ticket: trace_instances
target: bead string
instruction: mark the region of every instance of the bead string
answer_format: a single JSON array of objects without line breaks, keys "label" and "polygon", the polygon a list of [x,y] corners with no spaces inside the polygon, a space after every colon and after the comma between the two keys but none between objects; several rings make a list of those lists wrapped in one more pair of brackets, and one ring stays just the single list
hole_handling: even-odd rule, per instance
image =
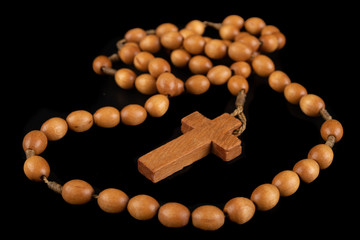
[{"label": "bead string", "polygon": [[[125,107],[120,111],[112,107],[102,107],[93,114],[83,110],[74,111],[67,116],[66,120],[56,117],[49,119],[42,125],[40,130],[33,130],[26,134],[23,140],[23,147],[26,157],[24,165],[24,173],[32,181],[43,182],[53,191],[62,195],[63,199],[70,204],[85,204],[93,198],[97,199],[99,207],[106,212],[115,213],[123,211],[127,208],[130,215],[139,220],[147,220],[153,218],[157,213],[160,223],[168,227],[183,227],[187,225],[191,215],[192,224],[199,229],[208,230],[217,230],[224,224],[225,215],[232,221],[242,225],[247,222],[253,217],[255,210],[264,211],[272,209],[279,200],[280,196],[285,197],[294,194],[298,188],[301,180],[306,183],[314,181],[318,176],[320,170],[329,167],[333,160],[333,145],[343,137],[342,125],[329,114],[322,99],[314,94],[308,94],[305,88],[297,83],[292,83],[289,77],[281,71],[275,71],[275,67],[271,59],[257,52],[259,48],[266,52],[271,52],[276,49],[268,44],[277,39],[276,48],[281,49],[286,40],[283,35],[275,26],[267,25],[261,18],[250,18],[245,21],[238,15],[230,15],[222,23],[202,22],[195,20],[188,23],[185,29],[200,37],[207,25],[218,30],[222,40],[217,41],[227,42],[228,57],[235,61],[237,67],[229,67],[235,74],[224,79],[213,78],[209,72],[219,66],[211,67],[200,75],[195,70],[191,71],[199,78],[198,82],[205,83],[206,87],[200,91],[191,85],[191,81],[196,82],[193,75],[184,82],[172,76],[169,69],[163,70],[152,83],[156,90],[149,93],[141,89],[142,93],[152,95],[145,104],[145,110],[139,105],[132,104]],[[291,170],[282,171],[273,178],[272,183],[263,184],[254,189],[250,198],[236,197],[226,203],[223,210],[211,205],[200,206],[191,212],[187,207],[179,203],[166,203],[161,206],[154,198],[142,194],[129,198],[125,193],[118,189],[106,189],[96,195],[90,184],[82,180],[71,180],[62,185],[54,181],[49,181],[50,167],[46,160],[39,155],[46,149],[48,141],[55,141],[64,137],[69,129],[78,132],[88,131],[94,123],[100,127],[109,128],[117,126],[120,122],[120,118],[125,125],[139,125],[145,120],[147,113],[155,117],[161,117],[168,109],[168,98],[181,94],[184,90],[184,84],[188,93],[203,94],[209,88],[210,82],[214,85],[219,85],[227,83],[229,91],[236,96],[235,109],[231,115],[239,118],[244,125],[233,133],[239,135],[246,129],[246,118],[243,112],[248,84],[245,77],[240,75],[239,65],[247,67],[249,61],[252,66],[252,70],[261,77],[268,77],[270,87],[277,92],[282,93],[291,104],[299,104],[304,114],[311,117],[321,116],[324,120],[319,132],[326,144],[318,144],[309,151],[307,158],[298,161]],[[112,69],[112,62],[127,60],[122,54],[129,45],[133,49],[131,63],[135,62],[134,58],[141,53],[137,49],[140,43],[139,37],[151,36],[161,42],[162,37],[157,35],[166,28],[174,28],[174,24],[164,23],[154,30],[133,29],[128,31],[124,38],[117,42],[118,52],[109,57],[101,56],[94,60],[93,66],[95,73],[116,76],[120,70]],[[246,40],[253,40],[255,36],[260,34],[256,49],[251,51],[254,41],[244,41],[240,36],[249,36]],[[183,51],[184,40],[188,38],[183,36],[179,47],[170,50],[173,52],[177,50]],[[190,58],[195,58],[199,54],[188,54],[189,58],[186,63],[190,65]],[[165,59],[157,58],[163,66],[167,66]],[[125,85],[130,82],[130,87],[134,86],[134,80],[125,81]],[[205,52],[209,58],[216,59],[216,56]],[[143,211],[139,213],[136,206],[142,206]],[[128,118],[134,114],[138,116],[134,119]],[[239,31],[244,26],[247,32]],[[238,59],[245,54],[245,60]],[[172,89],[171,86],[176,86],[180,89]],[[166,107],[159,107],[159,102]],[[211,221],[205,219],[210,215]],[[223,68],[222,74],[228,70]],[[231,48],[236,54],[231,53]],[[176,26],[175,32],[179,32]],[[122,84],[118,86],[125,88]]]}]

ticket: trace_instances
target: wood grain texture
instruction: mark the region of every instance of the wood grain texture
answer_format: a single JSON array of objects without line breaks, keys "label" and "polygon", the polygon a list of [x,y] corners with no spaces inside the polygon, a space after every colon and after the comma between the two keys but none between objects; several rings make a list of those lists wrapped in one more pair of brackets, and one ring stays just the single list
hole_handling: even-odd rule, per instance
[{"label": "wood grain texture", "polygon": [[211,152],[218,156],[225,161],[230,161],[241,154],[241,140],[231,133],[241,126],[241,122],[237,119],[226,113],[212,120],[208,119],[198,112],[195,112],[181,119],[182,125],[181,130],[184,134],[152,151],[143,156],[138,159],[138,170],[146,177],[154,183],[159,181],[167,177],[209,154]]}]

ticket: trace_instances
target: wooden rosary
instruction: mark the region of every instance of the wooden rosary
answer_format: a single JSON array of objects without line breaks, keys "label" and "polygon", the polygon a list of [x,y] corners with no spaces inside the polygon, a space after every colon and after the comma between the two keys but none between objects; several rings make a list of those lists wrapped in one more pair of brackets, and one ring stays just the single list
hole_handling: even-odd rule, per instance
[{"label": "wooden rosary", "polygon": [[[300,180],[308,184],[318,177],[320,169],[326,169],[332,163],[334,155],[331,147],[343,137],[343,129],[340,122],[333,119],[326,109],[324,101],[318,96],[307,92],[306,88],[298,83],[292,82],[286,73],[275,69],[275,65],[269,57],[270,53],[283,48],[286,42],[284,34],[275,26],[266,24],[261,18],[253,17],[246,20],[237,15],[230,15],[220,23],[195,20],[191,21],[181,30],[172,23],[161,24],[154,30],[132,29],[128,31],[123,39],[117,42],[118,52],[110,56],[97,56],[93,62],[93,69],[96,74],[114,76],[117,85],[125,90],[135,88],[141,93],[150,96],[143,106],[136,104],[127,105],[120,110],[110,106],[101,107],[93,114],[84,110],[73,111],[65,118],[53,117],[44,122],[39,130],[33,130],[26,134],[23,140],[23,146],[26,156],[24,167],[25,176],[33,181],[46,183],[49,188],[60,194],[67,203],[76,205],[88,203],[94,197],[102,210],[109,213],[118,213],[127,209],[131,216],[139,220],[149,220],[156,216],[165,227],[177,228],[186,226],[190,220],[195,227],[204,230],[216,230],[222,227],[226,218],[238,224],[244,224],[252,218],[256,210],[265,211],[272,209],[279,201],[280,196],[285,197],[294,194],[300,186]],[[181,203],[171,202],[160,205],[153,197],[143,194],[131,197],[119,189],[109,188],[97,193],[89,183],[78,179],[71,180],[62,185],[48,179],[50,172],[49,164],[40,154],[45,150],[49,141],[56,141],[64,137],[69,129],[75,132],[83,132],[89,130],[94,124],[103,128],[113,128],[121,122],[126,125],[136,126],[144,122],[148,115],[155,118],[162,117],[169,109],[169,99],[185,92],[197,95],[203,94],[213,85],[226,85],[232,95],[236,96],[235,109],[231,114],[225,113],[211,121],[197,111],[181,119],[181,136],[139,158],[138,169],[145,177],[155,183],[162,180],[212,152],[225,161],[230,161],[241,154],[241,142],[238,137],[246,129],[246,119],[243,110],[249,86],[247,79],[252,72],[261,77],[266,77],[271,88],[277,92],[283,93],[288,102],[299,105],[304,114],[311,117],[321,116],[324,120],[320,130],[321,137],[326,142],[315,146],[308,152],[307,158],[297,162],[291,170],[285,170],[277,174],[270,183],[263,184],[255,188],[250,197],[234,197],[224,204],[223,210],[213,205],[203,205],[191,211]],[[172,68],[178,68],[185,72],[187,65],[192,75],[184,81],[180,79],[172,72]],[[220,38],[212,38],[203,36],[207,27],[218,30]],[[127,66],[116,70],[113,64],[121,62]],[[221,60],[223,64],[213,64]],[[154,55],[161,53],[166,57]]]}]

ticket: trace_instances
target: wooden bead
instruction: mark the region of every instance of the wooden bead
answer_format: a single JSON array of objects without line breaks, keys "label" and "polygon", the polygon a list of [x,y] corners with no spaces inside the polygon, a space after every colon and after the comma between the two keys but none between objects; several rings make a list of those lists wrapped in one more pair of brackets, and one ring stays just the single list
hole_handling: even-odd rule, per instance
[{"label": "wooden bead", "polygon": [[153,117],[162,117],[167,111],[169,107],[169,101],[168,97],[162,94],[156,94],[158,95],[154,95],[147,100],[145,104],[145,108],[148,113]]},{"label": "wooden bead", "polygon": [[147,95],[151,95],[157,92],[156,85],[156,80],[154,77],[147,73],[146,73],[139,75],[135,80],[135,88],[141,93]]},{"label": "wooden bead", "polygon": [[210,87],[210,83],[209,79],[206,76],[199,74],[192,76],[186,80],[185,85],[187,91],[192,94],[199,95],[205,93]]},{"label": "wooden bead", "polygon": [[249,89],[249,85],[247,80],[243,77],[239,75],[234,75],[236,76],[232,76],[227,83],[227,87],[231,94],[235,96],[236,96],[243,88],[246,94],[247,93]]},{"label": "wooden bead", "polygon": [[324,102],[319,96],[312,94],[307,94],[301,98],[299,103],[300,105],[300,107],[304,114],[311,117],[319,116],[320,114],[320,110],[325,107],[325,103]]},{"label": "wooden bead", "polygon": [[231,59],[235,61],[245,61],[249,60],[252,54],[252,49],[246,45],[240,42],[235,42],[231,43],[228,49],[228,54]]},{"label": "wooden bead", "polygon": [[150,61],[155,58],[151,53],[147,52],[139,52],[134,58],[133,64],[139,71],[146,72],[148,71],[148,66]]},{"label": "wooden bead", "polygon": [[92,114],[87,111],[83,110],[76,110],[78,111],[74,111],[67,116],[66,121],[69,127],[72,131],[79,132],[83,132],[88,130],[92,127],[93,123],[93,118]]},{"label": "wooden bead", "polygon": [[323,139],[324,140],[326,141],[329,136],[334,136],[335,138],[335,142],[338,142],[342,139],[343,135],[343,129],[342,124],[338,121],[334,119],[329,119],[324,122],[321,127],[320,132]]},{"label": "wooden bead", "polygon": [[227,47],[226,43],[222,40],[218,39],[211,39],[210,41],[206,43],[204,49],[205,53],[209,58],[214,59],[221,59],[225,57],[227,53]]},{"label": "wooden bead", "polygon": [[289,83],[284,89],[284,95],[287,101],[293,104],[299,104],[300,100],[303,96],[307,95],[307,91],[305,87],[298,83]]},{"label": "wooden bead", "polygon": [[289,196],[295,193],[299,187],[300,183],[300,180],[298,175],[294,171],[286,170],[279,173],[273,178],[272,183],[274,185],[279,189],[280,195],[284,197]]},{"label": "wooden bead", "polygon": [[25,174],[27,178],[31,180],[31,181],[40,182],[42,181],[42,177],[44,176],[47,178],[50,174],[50,167],[48,163],[43,157],[39,156],[32,156],[25,161],[23,168]]},{"label": "wooden bead", "polygon": [[240,32],[238,28],[234,25],[230,24],[225,24],[227,25],[221,25],[220,30],[219,28],[219,33],[220,37],[224,40],[229,40],[231,41],[235,39],[235,38],[239,33]]},{"label": "wooden bead", "polygon": [[217,65],[209,70],[207,74],[207,77],[212,84],[217,85],[221,85],[226,83],[231,76],[232,74],[230,68],[224,65]]},{"label": "wooden bead", "polygon": [[140,41],[139,45],[142,51],[146,51],[152,53],[156,53],[161,49],[160,38],[157,36],[153,34],[150,34],[145,37]]},{"label": "wooden bead", "polygon": [[126,106],[120,111],[121,121],[126,125],[135,126],[140,124],[144,122],[146,120],[147,114],[145,108],[137,104],[130,104]]},{"label": "wooden bead", "polygon": [[142,194],[140,195],[135,196],[129,200],[127,207],[127,209],[131,216],[138,220],[149,220],[155,216],[160,206],[156,199],[152,197],[147,195]]},{"label": "wooden bead", "polygon": [[176,79],[177,90],[174,96],[177,96],[181,94],[185,91],[184,86],[185,84],[184,83],[181,79],[177,78]]},{"label": "wooden bead", "polygon": [[249,34],[245,34],[240,37],[237,37],[236,40],[238,42],[240,42],[251,48],[251,49],[253,52],[258,51],[261,43],[258,38],[257,38],[254,36]]},{"label": "wooden bead", "polygon": [[170,202],[163,205],[159,208],[158,214],[158,218],[161,224],[162,224],[167,227],[174,228],[178,228],[186,226],[188,224],[190,216],[190,210],[185,206],[179,203],[174,202]]},{"label": "wooden bead", "polygon": [[235,197],[227,202],[225,205],[224,209],[224,213],[227,215],[230,220],[238,224],[243,224],[247,222],[254,216],[256,208],[254,204],[250,199],[242,197]]},{"label": "wooden bead", "polygon": [[281,93],[284,91],[285,87],[291,83],[291,81],[287,74],[279,70],[273,72],[269,75],[268,82],[271,88],[277,92]]},{"label": "wooden bead", "polygon": [[164,34],[168,32],[174,32],[178,31],[178,27],[175,25],[171,23],[162,23],[164,24],[160,24],[155,30],[157,36],[160,37]]},{"label": "wooden bead", "polygon": [[183,45],[184,49],[190,53],[195,55],[200,54],[204,51],[204,48],[206,43],[205,39],[202,36],[195,34],[188,37],[184,40]]},{"label": "wooden bead", "polygon": [[131,89],[134,87],[134,83],[136,78],[136,73],[130,69],[126,68],[122,68],[116,71],[114,76],[116,84],[120,87],[124,89]]},{"label": "wooden bead", "polygon": [[258,35],[261,31],[266,25],[266,23],[260,18],[256,17],[253,17],[249,18],[245,21],[244,26],[247,32],[254,35]]},{"label": "wooden bead", "polygon": [[295,172],[300,176],[301,180],[307,183],[311,183],[313,181],[318,177],[320,170],[319,164],[314,160],[312,159],[304,159],[299,161],[294,165],[293,170]]},{"label": "wooden bead", "polygon": [[275,27],[277,26],[271,25],[266,25],[261,31],[261,35],[265,35],[272,34],[278,32],[280,32],[279,28]]},{"label": "wooden bead", "polygon": [[222,25],[229,25],[227,24],[233,25],[237,28],[240,29],[242,28],[244,24],[244,20],[241,16],[235,15],[231,15],[227,16],[222,22]]},{"label": "wooden bead", "polygon": [[118,50],[118,54],[121,60],[126,64],[132,64],[136,55],[141,52],[140,48],[139,48],[138,44],[137,44],[133,42],[129,42],[129,43],[124,44],[121,49]]},{"label": "wooden bead", "polygon": [[311,149],[308,154],[308,158],[311,159],[315,160],[319,165],[320,167],[320,169],[325,169],[329,167],[333,161],[334,155],[332,148],[325,144],[318,144]]},{"label": "wooden bead", "polygon": [[120,123],[120,114],[119,110],[115,108],[110,106],[106,106],[106,107],[99,108],[94,114],[94,121],[97,126],[105,128],[112,128],[116,126]]},{"label": "wooden bead", "polygon": [[97,202],[100,208],[104,211],[108,213],[119,213],[126,209],[129,198],[126,193],[118,189],[112,188],[108,188],[99,193],[97,200]]},{"label": "wooden bead", "polygon": [[61,118],[57,117],[54,117],[47,120],[47,121],[42,124],[40,131],[42,131],[46,136],[48,140],[53,141],[59,140],[65,136],[68,130],[68,126],[65,120]]},{"label": "wooden bead", "polygon": [[172,73],[162,73],[158,78],[156,82],[156,86],[159,93],[166,95],[173,96],[175,96],[177,92],[177,87],[178,87],[177,83],[176,78]]},{"label": "wooden bead", "polygon": [[271,34],[267,34],[269,35],[261,35],[259,39],[262,44],[261,43],[260,50],[269,53],[273,52],[278,49],[278,44],[279,46],[278,39],[275,35]]},{"label": "wooden bead", "polygon": [[225,216],[222,210],[217,207],[210,205],[205,205],[197,208],[193,211],[191,215],[192,219],[192,223],[195,227],[203,230],[212,231],[216,230],[223,226],[223,225],[225,221]]},{"label": "wooden bead", "polygon": [[167,72],[171,72],[171,68],[170,65],[167,60],[166,60],[162,58],[159,57],[155,58],[150,61],[149,60],[148,69],[149,73],[155,78],[157,78],[163,73]]},{"label": "wooden bead", "polygon": [[41,131],[37,130],[32,130],[34,131],[31,131],[24,136],[22,145],[23,147],[24,152],[25,151],[29,149],[33,150],[37,156],[38,155],[40,154],[46,149],[48,142],[48,140],[45,134]]},{"label": "wooden bead", "polygon": [[203,22],[198,20],[194,20],[190,21],[190,22],[186,24],[185,28],[195,33],[195,34],[202,35],[205,31],[205,26]]},{"label": "wooden bead", "polygon": [[93,69],[96,74],[102,75],[105,73],[102,70],[103,67],[111,68],[112,67],[112,63],[110,59],[106,56],[100,55],[93,60],[93,64],[92,65]]},{"label": "wooden bead", "polygon": [[164,47],[171,50],[177,49],[181,46],[183,42],[183,38],[181,34],[178,32],[172,31],[170,32],[165,33],[160,37],[160,41],[163,47]]},{"label": "wooden bead", "polygon": [[259,55],[253,58],[252,65],[253,69],[256,74],[262,77],[266,77],[270,75],[271,73],[275,71],[275,66],[272,60],[268,57],[264,55]]},{"label": "wooden bead", "polygon": [[196,34],[195,32],[185,28],[181,29],[179,32],[183,37],[185,39],[190,36]]},{"label": "wooden bead", "polygon": [[64,184],[62,188],[62,193],[61,193],[63,198],[67,203],[75,205],[81,205],[87,203],[91,200],[94,190],[90,184],[82,180],[74,179],[76,180],[71,180]]},{"label": "wooden bead", "polygon": [[278,202],[280,197],[280,193],[278,189],[275,185],[271,184],[263,184],[259,186],[252,192],[251,197],[251,199],[255,204],[258,210],[262,211],[266,211],[271,209],[276,206]]},{"label": "wooden bead", "polygon": [[191,58],[188,65],[190,70],[193,74],[205,74],[211,69],[213,65],[210,59],[204,56],[200,55],[196,55]]},{"label": "wooden bead", "polygon": [[188,52],[183,49],[177,49],[173,51],[172,52],[170,56],[171,62],[177,67],[182,68],[187,66],[189,61],[191,57],[191,56]]},{"label": "wooden bead", "polygon": [[239,75],[245,77],[243,78],[248,78],[250,76],[251,72],[251,67],[248,62],[242,61],[237,61],[239,62],[234,62],[230,67],[231,70],[233,71],[234,75]]},{"label": "wooden bead", "polygon": [[286,38],[284,34],[280,32],[276,32],[272,34],[276,37],[277,37],[278,45],[277,51],[278,50],[279,50],[283,48],[285,46],[286,42]]},{"label": "wooden bead", "polygon": [[140,28],[134,28],[129,30],[125,33],[125,37],[124,37],[127,42],[134,42],[138,43],[147,35],[144,29]]}]

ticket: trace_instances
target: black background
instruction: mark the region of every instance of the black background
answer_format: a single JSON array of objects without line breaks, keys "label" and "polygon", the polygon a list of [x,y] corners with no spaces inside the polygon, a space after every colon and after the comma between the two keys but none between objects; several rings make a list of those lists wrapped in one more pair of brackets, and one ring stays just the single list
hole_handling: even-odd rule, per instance
[{"label": "black background", "polygon": [[[287,3],[272,2],[266,5],[259,2],[246,4],[238,1],[204,2],[195,6],[193,2],[169,2],[113,3],[97,2],[80,5],[23,5],[8,7],[11,16],[4,19],[4,52],[9,53],[3,72],[3,129],[10,133],[3,151],[11,154],[3,159],[13,167],[3,182],[10,189],[3,193],[7,210],[6,224],[13,234],[29,234],[43,238],[45,231],[56,236],[110,235],[117,238],[143,236],[155,237],[200,234],[205,236],[210,234],[194,228],[191,223],[182,229],[169,229],[162,226],[156,218],[144,222],[133,219],[127,211],[113,215],[102,212],[94,201],[82,206],[73,206],[64,202],[61,197],[47,188],[45,184],[31,182],[24,176],[22,168],[25,158],[21,145],[23,136],[31,130],[38,129],[48,118],[56,116],[65,118],[71,111],[83,109],[94,113],[100,106],[111,105],[119,109],[130,103],[143,104],[147,98],[135,91],[122,91],[111,77],[95,75],[91,69],[92,60],[99,54],[109,55],[116,51],[115,43],[131,28],[152,29],[165,22],[171,22],[181,27],[193,19],[221,22],[229,14],[238,14],[245,19],[255,16],[263,18],[266,23],[277,26],[287,37],[286,47],[279,52],[271,54],[277,69],[285,71],[293,82],[300,82],[308,91],[322,97],[330,114],[344,125],[345,133],[343,140],[334,146],[335,160],[329,168],[320,172],[320,176],[311,184],[301,183],[299,190],[292,196],[281,199],[275,208],[266,212],[257,211],[252,221],[240,226],[227,220],[223,227],[210,236],[224,236],[229,233],[241,237],[270,237],[321,236],[337,234],[349,234],[354,230],[350,221],[358,222],[354,195],[349,170],[357,160],[357,156],[348,154],[352,128],[347,117],[358,102],[350,90],[356,88],[356,76],[352,72],[356,67],[355,51],[358,46],[355,26],[359,23],[351,12],[355,6],[345,4],[317,5],[307,2]],[[269,183],[278,172],[292,168],[296,162],[306,157],[312,146],[323,142],[319,133],[322,119],[305,117],[297,107],[287,103],[282,94],[274,92],[267,84],[267,79],[253,76],[249,77],[250,88],[245,109],[248,120],[248,128],[241,137],[244,154],[228,164],[210,155],[164,181],[153,184],[137,172],[137,158],[180,134],[180,119],[196,110],[210,118],[233,110],[234,97],[229,94],[225,86],[212,86],[209,92],[200,96],[184,95],[171,99],[169,112],[160,119],[148,118],[144,124],[136,127],[120,125],[112,130],[95,127],[84,133],[69,132],[64,139],[50,143],[42,156],[48,160],[51,168],[50,179],[63,183],[74,178],[86,180],[99,192],[108,187],[120,188],[130,196],[144,193],[155,197],[161,204],[171,201],[183,203],[192,210],[201,205],[212,204],[222,208],[229,199],[238,196],[250,197],[252,190],[260,184]]]}]

